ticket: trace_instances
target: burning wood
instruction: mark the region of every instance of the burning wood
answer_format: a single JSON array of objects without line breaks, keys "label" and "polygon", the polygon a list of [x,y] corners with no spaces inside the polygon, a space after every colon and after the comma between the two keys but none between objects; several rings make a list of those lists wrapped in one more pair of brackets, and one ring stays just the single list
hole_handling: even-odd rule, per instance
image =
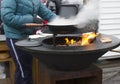
[{"label": "burning wood", "polygon": [[99,35],[94,32],[90,32],[88,33],[83,33],[82,36],[82,45],[81,43],[82,46],[90,44],[92,40],[96,38],[96,36],[97,36]]},{"label": "burning wood", "polygon": [[66,45],[71,46],[84,46],[90,44],[96,37],[97,36],[99,35],[93,32],[88,32],[90,33],[83,33],[82,36],[82,40],[76,41],[75,39],[71,39],[71,40],[67,38],[65,38],[66,44]]},{"label": "burning wood", "polygon": [[69,45],[76,43],[76,40],[72,39],[70,40],[67,38],[65,38],[66,44]]}]

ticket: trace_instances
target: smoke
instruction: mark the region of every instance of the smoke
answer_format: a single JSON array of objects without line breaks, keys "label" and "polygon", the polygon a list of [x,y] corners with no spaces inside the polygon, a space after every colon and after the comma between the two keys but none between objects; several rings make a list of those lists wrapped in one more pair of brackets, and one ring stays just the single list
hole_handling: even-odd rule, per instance
[{"label": "smoke", "polygon": [[74,18],[75,23],[79,24],[78,25],[78,29],[79,28],[86,26],[88,24],[89,24],[94,21],[97,21],[99,17],[99,2],[98,1],[100,0],[89,0],[89,2],[85,5],[83,7],[79,12],[75,19]]},{"label": "smoke", "polygon": [[82,4],[83,4],[83,0],[62,0],[62,3],[66,3],[75,4],[79,4],[77,3]]},{"label": "smoke", "polygon": [[68,19],[58,16],[54,19],[52,19],[54,20],[48,23],[50,25],[77,25],[77,23],[71,19],[74,17],[72,17]]},{"label": "smoke", "polygon": [[[77,24],[78,29],[79,28],[82,28],[94,21],[98,21],[99,15],[99,0],[89,0],[87,3],[82,6],[82,8],[81,8],[76,16],[73,16],[68,19],[62,18],[58,16],[58,17],[51,22],[51,24],[57,24],[61,25],[70,24]],[[77,5],[79,1],[79,4],[83,5],[81,4],[83,4],[83,0],[63,0],[64,3],[73,3],[73,4],[77,3]]]}]

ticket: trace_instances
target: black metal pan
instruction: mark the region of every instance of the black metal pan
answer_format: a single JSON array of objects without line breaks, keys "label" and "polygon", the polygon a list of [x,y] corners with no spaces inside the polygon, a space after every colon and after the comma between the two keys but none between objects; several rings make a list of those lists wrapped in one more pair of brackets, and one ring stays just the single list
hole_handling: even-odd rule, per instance
[{"label": "black metal pan", "polygon": [[28,23],[23,25],[31,28],[33,27],[37,27],[48,26],[49,30],[54,33],[59,34],[63,34],[73,32],[76,30],[77,30],[77,28],[76,26],[75,28],[76,24],[67,24],[63,25],[59,24],[52,25],[54,24],[45,24],[47,25],[41,24],[32,23]]},{"label": "black metal pan", "polygon": [[75,27],[75,24],[68,24],[62,25],[56,24],[58,25],[47,24],[47,26],[48,26],[50,31],[54,33],[55,33],[59,34],[57,33],[61,34],[73,32],[78,29]]}]

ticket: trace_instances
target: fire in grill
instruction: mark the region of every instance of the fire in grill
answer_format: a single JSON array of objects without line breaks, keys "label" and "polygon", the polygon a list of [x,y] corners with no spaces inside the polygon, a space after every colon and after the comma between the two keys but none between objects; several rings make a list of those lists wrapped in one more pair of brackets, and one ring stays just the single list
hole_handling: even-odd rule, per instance
[{"label": "fire in grill", "polygon": [[90,33],[84,33],[80,36],[76,35],[73,36],[72,34],[68,36],[64,35],[65,36],[51,37],[53,38],[44,39],[42,43],[45,45],[50,46],[48,45],[53,46],[62,46],[66,47],[73,46],[83,46],[88,45],[94,41],[94,39],[99,35],[93,32],[88,32]]},{"label": "fire in grill", "polygon": [[[66,37],[69,39],[73,39],[77,41],[82,40],[82,38],[78,36],[61,36],[57,36],[55,40],[56,45],[58,45],[59,46],[54,46],[53,43],[53,37],[44,38],[41,42],[43,45],[36,47],[31,48],[27,48],[28,51],[35,55],[36,53],[36,57],[40,60],[40,63],[43,63],[47,65],[47,67],[59,70],[67,70],[65,71],[78,70],[83,69],[87,67],[93,63],[100,57],[108,51],[114,48],[115,48],[120,45],[120,40],[117,38],[113,36],[100,34],[101,35],[99,35],[94,39],[93,40],[89,45],[81,46],[71,46],[65,45],[66,41],[65,40]],[[100,39],[105,40],[102,38],[106,37],[109,38],[112,40],[108,42],[108,43],[100,41],[102,40]],[[61,45],[63,46],[60,46]]]},{"label": "fire in grill", "polygon": [[[83,69],[87,67],[93,63],[100,57],[108,51],[119,46],[120,44],[120,40],[117,38],[113,36],[109,35],[99,34],[89,45],[81,46],[53,46],[53,37],[49,37],[41,39],[39,39],[39,43],[41,43],[44,45],[30,47],[24,46],[22,45],[24,44],[20,44],[21,41],[16,42],[16,46],[17,44],[18,48],[22,48],[22,49],[27,51],[34,55],[36,57],[40,60],[40,63],[44,63],[47,67],[52,68],[58,70],[62,70],[66,71],[77,70]],[[56,44],[59,45],[64,45],[66,37],[71,38],[69,39],[74,38],[77,42],[77,40],[81,40],[81,37],[77,36],[58,36],[56,38]],[[110,38],[109,42],[107,44],[104,37]],[[103,41],[99,40],[102,39]],[[30,41],[31,40],[27,41],[30,42]],[[23,39],[22,41],[24,41]]]}]

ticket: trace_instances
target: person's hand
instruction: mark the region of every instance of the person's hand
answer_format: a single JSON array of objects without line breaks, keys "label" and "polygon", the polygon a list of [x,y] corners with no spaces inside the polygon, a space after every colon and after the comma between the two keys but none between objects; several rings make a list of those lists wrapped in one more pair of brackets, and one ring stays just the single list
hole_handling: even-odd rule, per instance
[{"label": "person's hand", "polygon": [[45,25],[47,25],[48,21],[46,20],[44,20],[43,23]]},{"label": "person's hand", "polygon": [[38,23],[43,24],[43,20],[41,18],[35,17],[34,16],[33,21],[34,23]]}]

